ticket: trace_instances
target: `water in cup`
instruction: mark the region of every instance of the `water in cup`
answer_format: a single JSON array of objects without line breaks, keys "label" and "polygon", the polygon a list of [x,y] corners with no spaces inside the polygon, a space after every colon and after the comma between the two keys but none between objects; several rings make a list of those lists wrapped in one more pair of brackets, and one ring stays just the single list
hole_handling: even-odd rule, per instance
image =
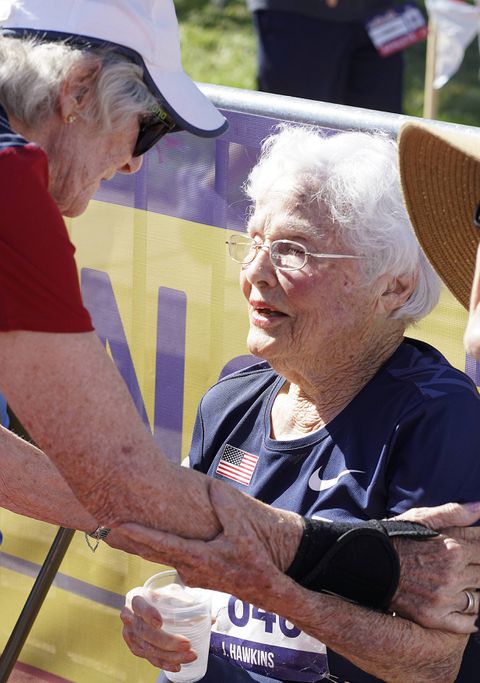
[{"label": "water in cup", "polygon": [[200,680],[205,674],[207,669],[211,627],[211,606],[208,592],[184,586],[179,582],[175,571],[171,570],[152,576],[144,585],[145,597],[151,604],[157,608],[162,617],[163,624],[162,628],[169,633],[182,635],[190,639],[191,647],[197,655],[197,659],[190,663],[182,664],[179,672],[164,671],[169,680],[175,683],[193,683]]}]

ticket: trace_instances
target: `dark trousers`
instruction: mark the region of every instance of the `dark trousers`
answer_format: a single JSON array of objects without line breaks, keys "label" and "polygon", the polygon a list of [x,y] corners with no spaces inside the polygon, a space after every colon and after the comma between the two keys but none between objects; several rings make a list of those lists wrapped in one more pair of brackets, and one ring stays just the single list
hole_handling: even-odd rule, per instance
[{"label": "dark trousers", "polygon": [[402,113],[403,55],[399,53],[383,58],[378,54],[362,24],[326,21],[286,11],[262,10],[253,13],[253,21],[257,36],[257,71],[258,89],[262,91],[397,113]]}]

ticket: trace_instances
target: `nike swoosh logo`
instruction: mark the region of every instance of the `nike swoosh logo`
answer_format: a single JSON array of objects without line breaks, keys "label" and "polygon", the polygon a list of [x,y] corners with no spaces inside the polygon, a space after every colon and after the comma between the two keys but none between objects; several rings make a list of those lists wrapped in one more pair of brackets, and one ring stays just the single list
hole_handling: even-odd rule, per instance
[{"label": "nike swoosh logo", "polygon": [[309,480],[308,484],[311,489],[315,491],[324,491],[329,489],[333,487],[337,484],[340,479],[349,474],[356,473],[366,473],[363,471],[346,469],[339,473],[335,478],[329,479],[320,479],[320,471],[323,467],[320,467],[312,474]]}]

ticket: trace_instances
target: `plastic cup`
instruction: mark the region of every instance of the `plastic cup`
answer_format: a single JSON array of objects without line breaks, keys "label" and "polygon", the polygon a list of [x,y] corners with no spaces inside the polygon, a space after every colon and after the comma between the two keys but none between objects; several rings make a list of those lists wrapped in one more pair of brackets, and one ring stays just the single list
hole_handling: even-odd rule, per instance
[{"label": "plastic cup", "polygon": [[172,634],[180,634],[190,639],[191,647],[197,655],[197,659],[191,663],[182,664],[179,672],[164,671],[169,680],[175,683],[193,683],[203,678],[207,670],[212,620],[211,615],[211,601],[209,593],[200,589],[185,587],[179,578],[175,570],[168,570],[150,577],[143,586],[145,599],[159,611],[163,621],[162,629]]}]

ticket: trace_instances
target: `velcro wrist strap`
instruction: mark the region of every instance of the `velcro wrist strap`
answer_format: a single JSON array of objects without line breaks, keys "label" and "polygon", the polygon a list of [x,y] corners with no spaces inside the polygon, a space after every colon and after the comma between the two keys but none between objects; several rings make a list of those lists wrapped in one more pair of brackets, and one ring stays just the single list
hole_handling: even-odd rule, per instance
[{"label": "velcro wrist strap", "polygon": [[287,573],[300,584],[312,590],[332,593],[371,608],[387,609],[398,585],[400,568],[397,554],[389,536],[404,536],[420,540],[429,538],[438,534],[421,525],[409,522],[387,521],[372,521],[354,524],[350,523],[333,523],[304,519],[305,530],[296,556]]},{"label": "velcro wrist strap", "polygon": [[383,520],[379,522],[389,537],[401,536],[402,537],[409,537],[415,540],[426,540],[438,536],[438,532],[430,529],[419,523],[393,519],[391,520]]}]

